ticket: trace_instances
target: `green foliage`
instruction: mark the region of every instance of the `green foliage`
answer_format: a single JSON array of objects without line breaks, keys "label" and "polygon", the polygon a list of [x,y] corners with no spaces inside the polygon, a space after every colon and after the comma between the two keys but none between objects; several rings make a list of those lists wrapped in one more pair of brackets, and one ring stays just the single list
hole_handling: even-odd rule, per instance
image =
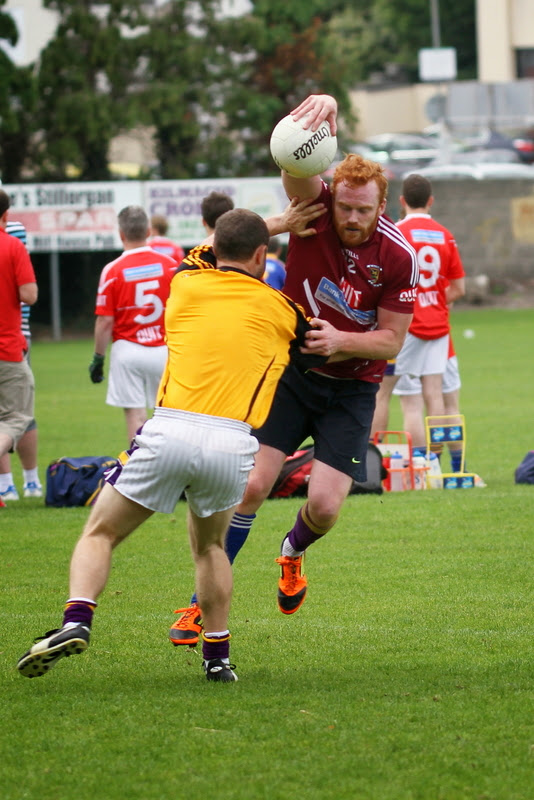
[{"label": "green foliage", "polygon": [[[276,174],[267,143],[275,123],[309,94],[327,92],[337,97],[341,116],[350,128],[353,124],[348,93],[357,81],[366,81],[372,73],[397,69],[406,79],[418,80],[417,50],[431,44],[429,3],[425,0],[377,0],[373,3],[341,0],[252,0],[249,14],[237,17],[221,17],[219,0],[186,0],[146,6],[141,0],[115,0],[109,3],[92,3],[87,0],[43,0],[44,6],[60,14],[56,33],[32,68],[18,69],[0,51],[0,167],[4,181],[17,182],[28,162],[39,180],[65,180],[69,175],[84,180],[109,179],[108,150],[112,138],[141,124],[154,130],[160,178],[247,176]],[[473,77],[475,70],[474,0],[459,0],[454,4],[440,4],[442,43],[458,48],[459,77]],[[12,18],[0,12],[0,39],[17,40]]]},{"label": "green foliage", "polygon": [[64,178],[70,166],[79,171],[79,178],[89,180],[101,180],[109,178],[107,155],[110,141],[118,133],[134,124],[129,92],[134,81],[137,62],[135,38],[124,34],[124,29],[133,29],[143,21],[140,1],[128,2],[116,2],[103,6],[77,0],[45,0],[45,6],[58,11],[61,15],[56,34],[42,52],[38,77],[39,98],[39,125],[43,132],[43,140],[40,153],[42,174],[52,179]]},{"label": "green foliage", "polygon": [[[371,4],[357,0],[332,20],[330,27],[331,45],[341,48],[353,71],[353,79],[360,81],[368,80],[373,71],[387,74],[392,70],[397,79],[416,82],[419,78],[418,65],[418,53],[421,48],[432,47],[430,7],[428,0],[378,0]],[[457,48],[458,78],[474,78],[476,74],[475,0],[459,0],[455,4],[442,2],[439,6],[441,41],[443,47],[453,46]]]},{"label": "green foliage", "polygon": [[[28,152],[32,130],[32,116],[35,105],[35,85],[31,70],[27,68],[16,68],[4,51],[0,49],[0,174],[6,183],[17,179]],[[0,11],[0,38],[15,46],[18,40],[18,32],[13,18],[8,14]],[[0,7],[5,6],[6,0],[1,0]]]},{"label": "green foliage", "polygon": [[327,92],[335,95],[342,113],[349,114],[349,103],[346,89],[350,81],[346,65],[325,43],[326,24],[336,9],[336,3],[317,2],[280,3],[253,2],[253,12],[237,26],[233,20],[222,21],[219,28],[219,43],[233,58],[225,79],[224,98],[224,123],[227,133],[234,141],[233,175],[264,175],[275,171],[268,147],[270,134],[276,122],[311,93]]},{"label": "green foliage", "polygon": [[136,102],[138,117],[146,124],[154,126],[162,178],[182,178],[195,176],[196,168],[207,146],[207,123],[201,118],[215,113],[217,106],[210,107],[210,84],[217,79],[220,58],[215,45],[217,38],[214,31],[217,0],[204,0],[197,2],[186,1],[178,3],[171,3],[150,18],[145,33],[139,37],[137,44],[143,65],[143,81]]},{"label": "green foliage", "polygon": [[205,0],[200,3],[173,3],[163,13],[152,18],[140,43],[145,63],[146,89],[139,94],[139,114],[146,123],[154,125],[162,177],[264,175],[275,170],[268,149],[269,135],[276,122],[309,93],[315,91],[329,91],[338,95],[342,108],[349,106],[343,88],[343,69],[330,70],[325,67],[332,62],[323,51],[324,20],[332,14],[332,8],[325,2],[287,4],[255,3],[251,13],[245,17],[225,19],[217,15],[218,2]]}]

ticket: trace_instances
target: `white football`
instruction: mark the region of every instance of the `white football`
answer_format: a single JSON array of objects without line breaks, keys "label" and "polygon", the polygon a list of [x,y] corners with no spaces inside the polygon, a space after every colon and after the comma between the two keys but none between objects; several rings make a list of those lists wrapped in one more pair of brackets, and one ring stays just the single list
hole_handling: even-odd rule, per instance
[{"label": "white football", "polygon": [[324,120],[315,132],[302,127],[303,120],[296,121],[289,115],[278,122],[271,135],[270,144],[270,149],[273,159],[279,168],[284,170],[293,177],[305,178],[320,174],[328,168],[334,159],[337,151],[337,138],[331,135],[329,123]]}]

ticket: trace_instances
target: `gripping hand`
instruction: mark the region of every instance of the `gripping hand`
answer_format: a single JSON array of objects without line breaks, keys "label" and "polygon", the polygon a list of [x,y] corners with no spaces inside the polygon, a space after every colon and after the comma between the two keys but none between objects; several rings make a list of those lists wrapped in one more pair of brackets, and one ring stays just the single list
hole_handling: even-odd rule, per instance
[{"label": "gripping hand", "polygon": [[104,374],[103,369],[105,357],[106,356],[95,353],[89,366],[89,370],[90,378],[93,383],[101,383],[104,379]]}]

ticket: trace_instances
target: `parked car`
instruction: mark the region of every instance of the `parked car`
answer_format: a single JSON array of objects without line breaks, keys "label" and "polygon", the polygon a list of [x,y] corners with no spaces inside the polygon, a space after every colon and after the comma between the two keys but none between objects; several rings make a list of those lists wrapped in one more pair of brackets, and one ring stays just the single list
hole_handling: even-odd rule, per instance
[{"label": "parked car", "polygon": [[527,130],[486,128],[481,131],[463,136],[463,140],[467,149],[471,149],[502,150],[506,149],[514,153],[517,157],[517,161],[527,164],[534,164],[534,129]]},{"label": "parked car", "polygon": [[385,133],[365,138],[364,143],[377,153],[381,154],[380,158],[381,162],[387,164],[390,169],[398,176],[408,169],[426,165],[433,161],[438,155],[439,151],[437,142],[421,134],[397,133]]},{"label": "parked car", "polygon": [[421,135],[413,134],[380,134],[361,141],[354,142],[339,150],[333,163],[323,176],[328,179],[332,174],[339,161],[343,159],[345,153],[357,153],[370,160],[378,162],[383,166],[386,177],[390,180],[397,178],[405,171],[410,168],[428,164],[436,157],[438,151],[434,142]]},{"label": "parked car", "polygon": [[469,163],[437,163],[421,168],[409,170],[403,174],[403,178],[415,172],[424,176],[431,180],[464,179],[473,179],[477,180],[490,179],[528,179],[534,181],[534,165],[519,163],[477,161]]},{"label": "parked car", "polygon": [[528,164],[534,164],[534,128],[530,128],[529,130],[523,131],[512,131],[508,134],[510,137],[514,147],[522,162]]}]

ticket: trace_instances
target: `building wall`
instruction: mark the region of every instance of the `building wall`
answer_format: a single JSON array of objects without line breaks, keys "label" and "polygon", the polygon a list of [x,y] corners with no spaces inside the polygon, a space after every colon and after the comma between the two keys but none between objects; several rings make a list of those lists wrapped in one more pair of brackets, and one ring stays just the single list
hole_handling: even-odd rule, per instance
[{"label": "building wall", "polygon": [[534,5],[532,0],[476,0],[478,71],[478,79],[483,82],[493,82],[513,80],[518,77],[516,71],[515,50],[520,48],[525,49],[534,48]]},{"label": "building wall", "polygon": [[[457,241],[466,272],[469,277],[487,275],[492,284],[506,287],[516,282],[534,282],[534,176],[532,180],[445,180],[433,181],[434,206],[432,212],[437,220],[451,230]],[[393,181],[390,185],[387,213],[395,219],[399,217],[400,209],[398,198],[401,192],[401,182]]]},{"label": "building wall", "polygon": [[399,87],[388,89],[372,90],[362,89],[350,93],[351,102],[358,116],[358,122],[351,134],[355,140],[362,139],[372,135],[388,132],[409,132],[420,131],[431,124],[432,120],[428,118],[425,107],[430,98],[440,92],[446,91],[446,87],[441,87],[434,84],[418,84],[411,86]]}]

